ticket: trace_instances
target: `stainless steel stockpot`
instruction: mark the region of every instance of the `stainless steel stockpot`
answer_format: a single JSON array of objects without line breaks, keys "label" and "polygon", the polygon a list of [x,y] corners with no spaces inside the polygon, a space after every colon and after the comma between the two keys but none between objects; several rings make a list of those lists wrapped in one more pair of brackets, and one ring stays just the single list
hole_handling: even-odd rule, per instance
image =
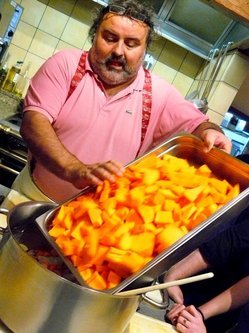
[{"label": "stainless steel stockpot", "polygon": [[0,318],[8,327],[16,333],[101,333],[105,332],[112,333],[120,333],[124,331],[137,308],[140,300],[139,296],[122,297],[86,288],[65,279],[43,267],[31,256],[24,250],[21,244],[25,238],[35,247],[39,242],[46,241],[38,230],[34,231],[36,217],[53,208],[54,204],[38,202],[26,202],[16,206],[8,212],[1,208],[0,212],[7,214],[8,225],[3,235],[0,253]]}]

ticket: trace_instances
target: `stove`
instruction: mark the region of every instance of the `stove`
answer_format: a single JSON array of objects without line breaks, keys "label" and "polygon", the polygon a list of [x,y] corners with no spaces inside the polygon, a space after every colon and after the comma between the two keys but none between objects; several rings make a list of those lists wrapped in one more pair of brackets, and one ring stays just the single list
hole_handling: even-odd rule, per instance
[{"label": "stove", "polygon": [[17,113],[15,114],[10,116],[4,119],[0,120],[0,130],[3,131],[13,134],[13,135],[18,137],[21,138],[20,132],[19,134],[22,118],[22,117],[21,113]]},{"label": "stove", "polygon": [[22,113],[17,113],[9,117],[1,120],[0,121],[0,180],[1,184],[10,187],[17,175],[18,175],[25,165],[27,160],[27,147],[21,136],[19,132],[22,119]]}]

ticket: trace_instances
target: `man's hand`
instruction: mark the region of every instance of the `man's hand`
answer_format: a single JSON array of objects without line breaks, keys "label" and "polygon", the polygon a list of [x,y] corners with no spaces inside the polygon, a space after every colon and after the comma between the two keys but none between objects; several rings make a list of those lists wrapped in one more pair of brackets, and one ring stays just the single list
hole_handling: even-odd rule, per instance
[{"label": "man's hand", "polygon": [[200,138],[204,141],[206,147],[205,148],[205,152],[209,152],[213,147],[216,147],[228,153],[230,153],[232,148],[232,144],[231,142],[224,134],[213,129],[206,129],[200,134]]},{"label": "man's hand", "polygon": [[111,182],[115,182],[116,176],[122,176],[124,171],[123,165],[116,161],[111,161],[89,165],[85,165],[79,161],[70,166],[66,171],[67,175],[66,178],[76,187],[80,189],[84,188],[84,187],[93,185],[97,185],[101,184],[104,180],[108,180]]}]

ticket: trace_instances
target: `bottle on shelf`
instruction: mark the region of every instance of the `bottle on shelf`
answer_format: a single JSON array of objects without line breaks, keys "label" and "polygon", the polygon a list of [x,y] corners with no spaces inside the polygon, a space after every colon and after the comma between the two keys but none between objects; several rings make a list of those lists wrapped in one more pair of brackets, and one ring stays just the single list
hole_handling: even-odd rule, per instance
[{"label": "bottle on shelf", "polygon": [[31,62],[29,62],[26,67],[25,70],[20,73],[18,79],[14,88],[14,93],[19,97],[23,97],[23,94],[26,93],[26,89],[28,86],[30,78],[30,74],[29,73],[31,66]]},{"label": "bottle on shelf", "polygon": [[8,73],[7,77],[3,86],[3,89],[9,92],[13,92],[17,81],[19,77],[19,73],[20,73],[23,62],[24,61],[17,61],[17,63],[11,67]]},{"label": "bottle on shelf", "polygon": [[8,74],[9,68],[8,63],[6,60],[3,65],[0,69],[0,88],[2,88],[4,84]]}]

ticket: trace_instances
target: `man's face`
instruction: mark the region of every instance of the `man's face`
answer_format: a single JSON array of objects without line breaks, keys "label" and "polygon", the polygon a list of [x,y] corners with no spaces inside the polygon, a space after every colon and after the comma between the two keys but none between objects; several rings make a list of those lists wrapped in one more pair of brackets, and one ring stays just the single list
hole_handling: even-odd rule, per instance
[{"label": "man's face", "polygon": [[132,81],[135,77],[141,64],[142,64],[146,50],[146,44],[148,33],[148,27],[144,22],[133,20],[125,16],[115,15],[117,14],[109,13],[105,15],[105,16],[96,33],[92,47],[90,51],[90,61],[93,69],[105,86],[115,86]]}]

